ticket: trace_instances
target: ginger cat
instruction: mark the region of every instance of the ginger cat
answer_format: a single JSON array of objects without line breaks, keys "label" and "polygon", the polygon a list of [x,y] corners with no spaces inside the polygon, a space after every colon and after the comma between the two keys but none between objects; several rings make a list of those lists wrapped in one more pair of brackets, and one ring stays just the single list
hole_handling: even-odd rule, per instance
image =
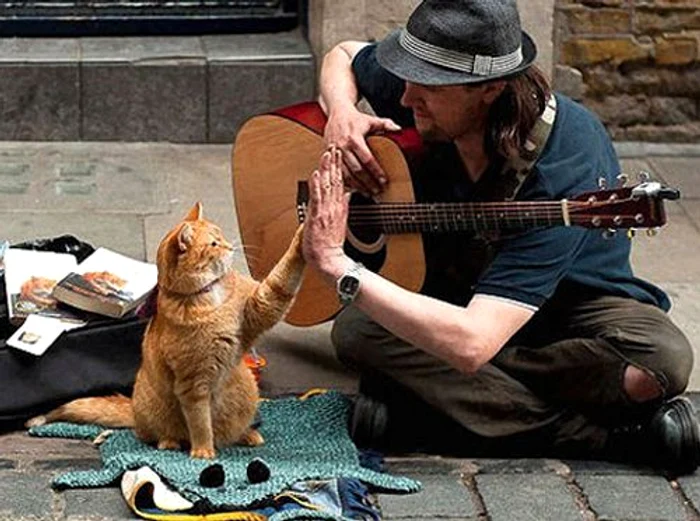
[{"label": "ginger cat", "polygon": [[27,427],[54,421],[95,423],[111,427],[133,427],[137,436],[145,442],[156,444],[159,449],[177,449],[189,444],[191,458],[214,458],[216,448],[234,444],[255,446],[264,443],[261,434],[251,427],[259,396],[255,379],[242,359],[258,336],[281,320],[291,304],[300,284],[305,264],[301,253],[302,227],[298,229],[286,253],[263,281],[257,282],[232,269],[233,247],[224,237],[219,227],[202,218],[202,206],[198,202],[181,223],[168,233],[161,243],[157,254],[158,276],[157,310],[145,333],[142,345],[142,362],[136,377],[132,398],[118,396],[78,399],[28,421]]}]

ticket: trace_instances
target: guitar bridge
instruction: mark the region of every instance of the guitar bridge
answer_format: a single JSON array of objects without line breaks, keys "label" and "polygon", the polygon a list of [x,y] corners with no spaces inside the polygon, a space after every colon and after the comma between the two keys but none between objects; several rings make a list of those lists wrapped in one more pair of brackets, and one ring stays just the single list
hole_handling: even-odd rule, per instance
[{"label": "guitar bridge", "polygon": [[307,208],[309,200],[309,189],[307,181],[298,181],[297,186],[297,195],[296,202],[297,214],[298,220],[300,224],[304,222]]}]

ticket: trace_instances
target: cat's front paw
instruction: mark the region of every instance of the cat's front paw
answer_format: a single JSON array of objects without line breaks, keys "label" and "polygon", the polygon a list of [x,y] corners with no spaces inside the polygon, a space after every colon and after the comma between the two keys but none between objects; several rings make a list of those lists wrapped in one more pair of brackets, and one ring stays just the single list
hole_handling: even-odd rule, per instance
[{"label": "cat's front paw", "polygon": [[203,447],[199,447],[197,448],[193,447],[190,452],[190,457],[200,459],[212,459],[216,457],[216,453],[213,448]]}]

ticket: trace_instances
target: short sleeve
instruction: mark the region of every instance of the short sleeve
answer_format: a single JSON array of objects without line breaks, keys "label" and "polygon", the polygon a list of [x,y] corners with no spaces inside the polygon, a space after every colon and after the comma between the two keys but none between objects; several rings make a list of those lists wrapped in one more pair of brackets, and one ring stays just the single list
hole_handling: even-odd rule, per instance
[{"label": "short sleeve", "polygon": [[559,283],[563,279],[574,262],[586,239],[587,235],[585,229],[562,227],[535,229],[504,241],[492,263],[476,284],[475,293],[498,297],[517,302],[533,309],[538,309],[553,295]]},{"label": "short sleeve", "polygon": [[352,67],[360,95],[367,100],[377,116],[390,118],[402,127],[410,127],[414,124],[411,110],[401,106],[400,102],[404,89],[405,82],[382,67],[376,59],[376,44],[371,44],[361,49],[355,56],[352,63]]}]

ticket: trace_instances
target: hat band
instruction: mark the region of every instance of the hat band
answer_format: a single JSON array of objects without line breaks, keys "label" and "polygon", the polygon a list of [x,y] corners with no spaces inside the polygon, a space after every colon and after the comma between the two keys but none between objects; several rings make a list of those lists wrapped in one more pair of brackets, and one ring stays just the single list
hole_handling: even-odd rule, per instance
[{"label": "hat band", "polygon": [[404,29],[400,32],[399,41],[400,45],[409,53],[425,61],[441,66],[480,76],[487,76],[500,73],[504,73],[514,69],[522,63],[523,57],[521,45],[511,53],[501,56],[472,55],[468,53],[442,48],[426,42],[417,38]]}]

